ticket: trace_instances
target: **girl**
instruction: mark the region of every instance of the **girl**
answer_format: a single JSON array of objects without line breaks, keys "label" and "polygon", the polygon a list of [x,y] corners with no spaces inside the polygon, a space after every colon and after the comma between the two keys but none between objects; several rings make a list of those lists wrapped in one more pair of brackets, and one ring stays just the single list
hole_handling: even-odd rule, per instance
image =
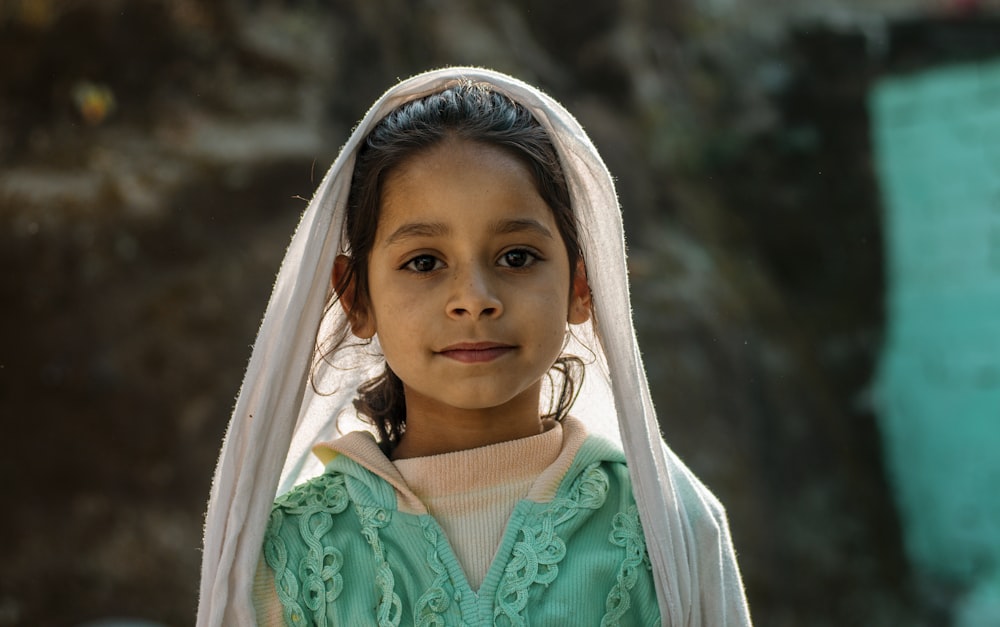
[{"label": "girl", "polygon": [[[583,130],[559,104],[511,77],[480,69],[452,68],[416,76],[388,91],[362,120],[320,186],[289,248],[264,319],[217,468],[207,518],[198,625],[388,625],[533,624],[750,625],[723,508],[661,441],[631,323],[621,220],[611,178]],[[373,426],[316,446],[318,440],[361,416]],[[585,352],[587,363],[564,352],[570,342]],[[585,400],[569,415],[577,391]],[[316,348],[317,334],[333,343]],[[317,349],[325,356],[311,369]]]}]

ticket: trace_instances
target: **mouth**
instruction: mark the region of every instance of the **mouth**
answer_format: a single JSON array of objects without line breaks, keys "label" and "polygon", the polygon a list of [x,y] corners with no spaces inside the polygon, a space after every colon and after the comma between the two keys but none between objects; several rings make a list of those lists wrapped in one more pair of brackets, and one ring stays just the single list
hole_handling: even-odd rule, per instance
[{"label": "mouth", "polygon": [[438,354],[462,363],[483,363],[492,361],[514,351],[516,347],[508,344],[489,342],[481,342],[467,343],[463,342],[451,345],[436,352]]}]

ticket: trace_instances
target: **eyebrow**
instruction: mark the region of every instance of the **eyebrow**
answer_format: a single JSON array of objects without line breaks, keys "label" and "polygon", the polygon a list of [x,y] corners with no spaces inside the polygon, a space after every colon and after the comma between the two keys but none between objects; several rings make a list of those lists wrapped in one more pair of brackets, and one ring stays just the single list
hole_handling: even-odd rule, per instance
[{"label": "eyebrow", "polygon": [[[403,224],[384,240],[387,246],[410,238],[431,237],[441,236],[450,234],[451,230],[449,226],[443,223],[435,222],[426,223],[420,222]],[[491,231],[496,234],[512,234],[529,232],[537,234],[547,238],[553,238],[552,232],[539,221],[529,218],[519,219],[500,220],[491,225]]]},{"label": "eyebrow", "polygon": [[450,228],[446,225],[442,223],[408,223],[401,226],[385,239],[387,245],[396,243],[409,238],[422,237],[432,237],[446,235],[450,232]]},{"label": "eyebrow", "polygon": [[549,229],[539,221],[532,219],[526,218],[524,219],[518,219],[502,220],[495,223],[491,227],[494,233],[499,234],[513,234],[527,232],[532,232],[551,239],[553,235]]}]

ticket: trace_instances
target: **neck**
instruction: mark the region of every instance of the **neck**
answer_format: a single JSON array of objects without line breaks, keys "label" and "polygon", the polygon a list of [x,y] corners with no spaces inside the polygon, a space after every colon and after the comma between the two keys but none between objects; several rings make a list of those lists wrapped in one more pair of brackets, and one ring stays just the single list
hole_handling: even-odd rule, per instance
[{"label": "neck", "polygon": [[476,448],[536,435],[545,431],[546,427],[540,417],[538,403],[540,384],[533,390],[529,390],[502,405],[488,408],[468,409],[443,406],[406,389],[406,428],[400,441],[391,454],[393,459],[403,459],[448,453]]}]

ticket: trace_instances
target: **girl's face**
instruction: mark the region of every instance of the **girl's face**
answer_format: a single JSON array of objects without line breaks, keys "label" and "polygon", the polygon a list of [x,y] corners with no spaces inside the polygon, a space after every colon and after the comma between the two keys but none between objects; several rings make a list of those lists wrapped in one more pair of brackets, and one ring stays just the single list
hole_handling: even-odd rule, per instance
[{"label": "girl's face", "polygon": [[381,213],[369,262],[369,304],[353,308],[353,332],[363,338],[377,334],[387,362],[403,383],[408,414],[443,415],[452,410],[494,410],[506,406],[538,409],[541,380],[562,351],[567,323],[582,323],[589,318],[590,298],[582,263],[571,274],[567,253],[550,209],[537,192],[532,175],[520,160],[498,147],[466,140],[450,139],[407,160],[389,173],[383,188]]}]

